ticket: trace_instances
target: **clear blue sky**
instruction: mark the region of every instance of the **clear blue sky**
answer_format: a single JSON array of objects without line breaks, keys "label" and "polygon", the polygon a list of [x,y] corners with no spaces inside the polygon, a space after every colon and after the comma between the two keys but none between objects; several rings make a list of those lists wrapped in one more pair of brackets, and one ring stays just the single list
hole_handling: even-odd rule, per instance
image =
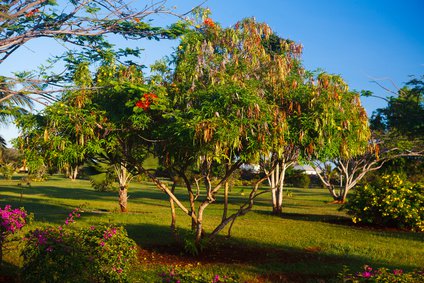
[{"label": "clear blue sky", "polygon": [[[379,95],[385,96],[390,95],[371,81],[376,79],[389,88],[396,90],[389,80],[399,87],[409,79],[409,75],[424,75],[424,0],[418,0],[271,0],[209,0],[203,5],[211,9],[213,19],[224,27],[233,25],[239,20],[246,17],[254,17],[259,21],[268,23],[279,36],[291,39],[304,45],[303,64],[310,70],[321,68],[327,72],[341,75],[349,84],[352,90],[370,90]],[[30,69],[42,62],[51,54],[58,54],[64,51],[63,47],[54,42],[42,40],[29,43],[0,66],[0,74],[8,74],[12,71]],[[131,46],[138,45],[146,49],[141,61],[147,65],[171,51],[175,43],[163,42],[133,42],[119,41],[120,45],[130,44]],[[168,6],[177,6],[177,12],[187,11],[191,7],[202,2],[197,0],[168,0]],[[378,107],[384,107],[384,101],[374,98],[361,99],[369,115]],[[0,127],[0,133],[7,139],[15,137],[18,132],[12,127]],[[155,19],[156,23],[170,22],[172,18],[161,16]],[[133,2],[142,5],[147,1],[139,0]]]}]

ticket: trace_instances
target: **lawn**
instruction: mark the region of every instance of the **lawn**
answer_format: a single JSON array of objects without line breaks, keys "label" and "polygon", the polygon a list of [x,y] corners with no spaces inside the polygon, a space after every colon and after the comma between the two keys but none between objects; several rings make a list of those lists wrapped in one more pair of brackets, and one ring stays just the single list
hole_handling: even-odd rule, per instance
[{"label": "lawn", "polygon": [[[49,223],[55,225],[63,223],[68,213],[78,206],[85,211],[75,225],[91,225],[101,223],[117,223],[125,226],[131,238],[135,240],[139,246],[139,264],[135,266],[131,275],[131,282],[149,282],[155,279],[161,282],[157,274],[173,267],[195,273],[218,274],[237,273],[241,282],[332,282],[345,265],[353,271],[358,271],[366,264],[376,267],[400,268],[407,271],[423,268],[424,264],[424,234],[390,229],[353,225],[344,212],[338,211],[338,205],[328,203],[331,199],[324,189],[308,189],[290,188],[290,197],[285,196],[283,217],[271,216],[270,195],[264,194],[256,203],[252,211],[235,222],[230,239],[226,238],[226,230],[197,257],[184,254],[182,244],[175,239],[169,230],[170,218],[169,203],[165,195],[148,182],[132,183],[129,190],[129,213],[120,214],[118,205],[116,192],[95,192],[87,180],[72,181],[54,175],[47,181],[18,186],[20,179],[17,175],[13,181],[0,180],[0,207],[10,203],[13,207],[23,206],[29,212],[34,213],[34,221],[28,228]],[[4,255],[5,261],[2,272],[4,276],[16,273],[20,262],[17,242],[8,244]],[[204,222],[206,232],[210,232],[220,220],[222,204],[219,198],[217,203],[210,206],[207,210]],[[246,198],[247,189],[235,188],[231,190],[232,211]],[[189,233],[190,219],[179,211],[177,221],[180,236]],[[183,188],[177,188],[177,194],[183,198],[184,192]]]}]

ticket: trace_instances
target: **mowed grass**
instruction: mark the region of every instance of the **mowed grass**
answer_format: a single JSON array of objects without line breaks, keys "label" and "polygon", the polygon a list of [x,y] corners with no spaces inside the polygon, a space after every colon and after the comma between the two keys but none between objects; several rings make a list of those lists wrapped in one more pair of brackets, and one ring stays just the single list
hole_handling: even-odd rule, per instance
[{"label": "mowed grass", "polygon": [[[210,257],[203,264],[202,259],[190,258],[194,262],[199,261],[202,266],[196,267],[210,273],[232,271],[241,274],[241,281],[253,282],[257,278],[275,278],[268,280],[277,282],[278,275],[296,275],[288,278],[302,278],[297,282],[319,280],[332,281],[346,264],[352,271],[358,271],[366,264],[376,267],[400,268],[409,271],[424,268],[424,234],[405,231],[359,226],[354,226],[344,212],[338,211],[339,206],[327,202],[331,200],[325,189],[308,189],[290,188],[291,196],[284,199],[284,213],[282,217],[277,217],[270,214],[270,194],[264,194],[256,202],[252,211],[246,215],[237,219],[232,230],[231,239],[225,238],[227,230],[222,231],[222,237],[218,237],[210,248],[220,258],[213,262]],[[13,207],[23,206],[29,212],[34,213],[34,222],[28,228],[46,224],[61,225],[73,208],[80,207],[85,211],[76,225],[93,225],[101,223],[115,223],[125,226],[129,234],[141,248],[162,253],[166,258],[166,249],[175,250],[176,242],[169,229],[170,219],[169,201],[166,195],[147,182],[131,184],[129,190],[129,213],[119,213],[118,196],[117,192],[96,192],[91,187],[89,181],[83,180],[72,181],[58,176],[53,176],[48,181],[19,186],[19,177],[12,181],[0,180],[0,207],[10,203]],[[210,205],[207,209],[204,222],[206,233],[210,232],[219,222],[222,216],[222,200],[218,198],[217,203]],[[250,188],[234,188],[231,192],[231,213],[246,200]],[[143,282],[143,273],[155,273],[159,267],[142,260],[132,276],[134,282]],[[21,263],[16,249],[4,251],[6,264],[17,267]],[[182,233],[190,230],[190,218],[178,210],[177,225]],[[184,188],[177,188],[177,195],[188,205]]]}]

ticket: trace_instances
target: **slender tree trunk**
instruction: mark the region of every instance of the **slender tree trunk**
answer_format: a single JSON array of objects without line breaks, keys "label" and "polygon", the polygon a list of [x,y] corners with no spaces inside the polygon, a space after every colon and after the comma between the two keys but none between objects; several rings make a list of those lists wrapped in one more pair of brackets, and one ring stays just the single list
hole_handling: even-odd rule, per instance
[{"label": "slender tree trunk", "polygon": [[277,212],[278,208],[278,191],[276,181],[277,183],[276,173],[277,169],[275,167],[271,173],[270,179],[270,183],[272,198],[272,213],[274,214]]},{"label": "slender tree trunk", "polygon": [[77,179],[79,166],[77,164],[75,167],[71,166],[67,170],[67,174],[69,178],[73,181],[75,181]]},{"label": "slender tree trunk", "polygon": [[200,247],[200,243],[203,236],[203,215],[204,211],[208,204],[209,203],[203,203],[199,208],[197,218],[195,236],[196,234],[195,243],[198,248]]},{"label": "slender tree trunk", "polygon": [[119,204],[121,212],[125,213],[128,212],[128,208],[127,204],[128,200],[128,192],[127,187],[125,184],[124,186],[120,186],[119,193]]},{"label": "slender tree trunk", "polygon": [[115,171],[118,178],[119,184],[119,204],[121,212],[128,212],[128,205],[127,207],[128,199],[128,182],[130,178],[130,175],[126,167],[120,164],[116,164],[118,165],[115,165]]},{"label": "slender tree trunk", "polygon": [[193,193],[192,186],[189,179],[187,177],[184,173],[184,171],[178,171],[179,174],[183,179],[186,185],[187,190],[189,195],[190,209],[190,216],[192,217],[191,222],[191,227],[192,231],[195,231],[196,227],[197,218],[195,212],[195,197]]},{"label": "slender tree trunk", "polygon": [[282,202],[283,196],[281,180],[280,164],[278,163],[275,168],[272,174],[273,184],[272,183],[273,197],[273,214],[276,215],[281,215],[282,211]]},{"label": "slender tree trunk", "polygon": [[72,179],[75,180],[76,180],[78,175],[79,169],[78,165],[77,165],[74,167]]},{"label": "slender tree trunk", "polygon": [[[222,220],[225,220],[227,218],[228,210],[228,201],[229,185],[228,178],[225,182],[224,187],[224,204]],[[226,167],[226,175],[228,172],[228,164]]]},{"label": "slender tree trunk", "polygon": [[[169,198],[170,205],[171,211],[171,225],[170,227],[172,232],[175,234],[176,228],[176,213],[174,200],[170,197]],[[171,191],[174,195],[176,184],[175,179],[172,187],[171,190]]]},{"label": "slender tree trunk", "polygon": [[278,189],[278,198],[277,209],[276,214],[281,215],[282,213],[283,191],[284,187],[285,173],[287,168],[285,164],[282,164],[281,167],[281,172],[279,172]]},{"label": "slender tree trunk", "polygon": [[327,187],[330,193],[333,198],[334,201],[340,201],[340,195],[336,193],[336,190],[333,185],[331,185]]}]

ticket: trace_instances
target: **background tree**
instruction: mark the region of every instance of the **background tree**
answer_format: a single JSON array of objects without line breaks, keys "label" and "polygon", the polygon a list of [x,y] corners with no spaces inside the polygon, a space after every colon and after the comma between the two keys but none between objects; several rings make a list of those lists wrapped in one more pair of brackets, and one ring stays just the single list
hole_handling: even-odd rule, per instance
[{"label": "background tree", "polygon": [[[399,173],[408,178],[414,182],[423,181],[422,175],[422,171],[424,167],[422,155],[424,151],[424,77],[419,78],[414,77],[396,92],[391,91],[397,96],[390,96],[387,100],[388,103],[386,107],[377,109],[373,114],[370,120],[374,138],[379,145],[381,151],[387,152],[386,154],[380,153],[379,164],[382,169],[382,173]],[[369,96],[373,94],[369,92],[364,92],[364,95]]]},{"label": "background tree", "polygon": [[12,148],[8,148],[0,146],[0,171],[6,179],[10,180],[19,167],[22,166],[22,160],[21,155],[18,150]]},{"label": "background tree", "polygon": [[30,164],[46,166],[50,172],[55,172],[55,170],[66,169],[67,174],[71,179],[75,180],[78,175],[79,167],[85,162],[87,157],[95,153],[98,149],[96,142],[96,128],[101,127],[98,112],[93,106],[91,102],[91,91],[92,81],[88,67],[88,64],[80,64],[77,69],[74,75],[74,82],[78,86],[79,90],[66,92],[59,101],[47,107],[38,114],[31,115],[27,117],[22,117],[19,121],[19,125],[22,131],[22,135],[19,139],[20,146],[24,149],[27,161],[30,165],[30,169],[34,169]]},{"label": "background tree", "polygon": [[[361,104],[358,93],[349,91],[348,86],[340,76],[332,75],[322,73],[315,79],[310,80],[313,96],[311,100],[314,115],[309,124],[309,130],[311,134],[307,136],[309,145],[306,148],[306,154],[309,155],[315,166],[317,174],[334,199],[338,201],[344,202],[350,189],[354,187],[358,181],[358,177],[353,174],[350,170],[357,170],[355,166],[361,166],[350,164],[351,160],[368,152],[372,154],[376,152],[375,145],[370,142],[371,133],[368,124],[368,118],[364,109]],[[338,193],[327,169],[334,170],[327,164],[333,164],[345,178],[344,185],[340,184]]]},{"label": "background tree", "polygon": [[[422,159],[423,149],[423,143],[422,132],[423,126],[422,81],[414,79],[407,83],[406,87],[399,91],[399,97],[388,97],[388,107],[376,110],[371,119],[371,125],[372,133],[364,152],[351,156],[341,155],[337,158],[330,159],[330,162],[339,172],[343,177],[342,182],[335,182],[329,178],[328,170],[322,169],[319,175],[324,184],[330,191],[334,199],[340,201],[344,202],[348,191],[355,186],[369,173],[377,170],[389,164],[397,163],[401,160],[407,159],[409,164],[413,164],[410,171],[412,172],[420,168]],[[338,194],[334,193],[337,186],[341,189]],[[373,95],[369,92],[362,92],[367,96]],[[412,119],[407,118],[409,111]],[[315,165],[321,165],[318,161]],[[408,89],[408,85],[413,87]]]}]

